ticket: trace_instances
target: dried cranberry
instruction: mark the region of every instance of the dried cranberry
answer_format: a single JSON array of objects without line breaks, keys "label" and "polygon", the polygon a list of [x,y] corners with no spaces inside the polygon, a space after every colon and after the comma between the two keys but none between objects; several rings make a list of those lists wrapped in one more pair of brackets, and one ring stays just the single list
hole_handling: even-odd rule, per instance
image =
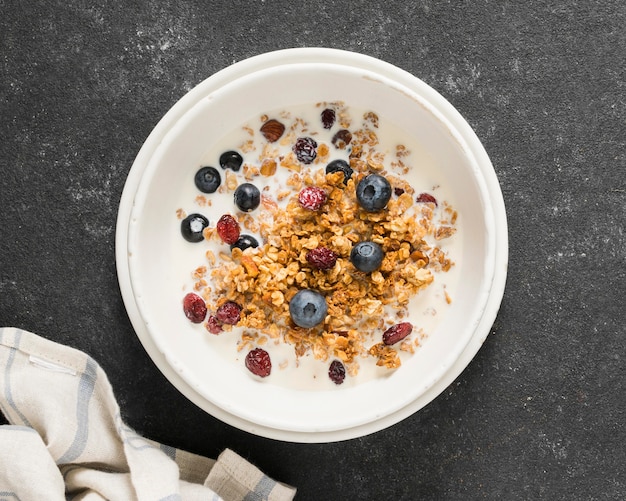
[{"label": "dried cranberry", "polygon": [[210,315],[207,321],[206,327],[209,332],[213,334],[218,334],[223,331],[222,327],[222,324],[215,315]]},{"label": "dried cranberry", "polygon": [[221,216],[216,225],[218,235],[220,236],[224,243],[231,245],[235,243],[239,239],[240,233],[240,226],[237,220],[230,214],[226,214]]},{"label": "dried cranberry", "polygon": [[239,321],[241,317],[241,312],[242,308],[236,303],[232,301],[228,301],[223,304],[217,309],[216,314],[217,319],[223,324],[236,325]]},{"label": "dried cranberry", "polygon": [[412,331],[413,327],[411,323],[407,322],[402,322],[392,326],[386,330],[383,334],[383,343],[386,345],[392,345],[400,341],[408,336]]},{"label": "dried cranberry", "polygon": [[301,206],[306,209],[315,211],[320,209],[325,202],[327,198],[325,191],[318,187],[309,186],[302,189],[298,196],[298,200]]},{"label": "dried cranberry", "polygon": [[422,203],[432,203],[436,206],[438,205],[435,197],[428,193],[423,193],[419,194],[416,200],[417,202]]},{"label": "dried cranberry", "polygon": [[313,162],[317,155],[317,142],[313,138],[309,137],[299,137],[296,141],[292,149],[299,161],[305,164],[309,164]]},{"label": "dried cranberry", "polygon": [[404,194],[405,190],[403,188],[395,187],[394,190],[394,194],[399,197],[400,196],[403,194]]},{"label": "dried cranberry", "polygon": [[254,374],[261,377],[266,377],[270,375],[272,366],[270,357],[267,351],[260,348],[255,348],[246,355],[245,362],[246,367]]},{"label": "dried cranberry", "polygon": [[345,378],[346,373],[344,364],[338,360],[334,360],[330,365],[328,373],[331,380],[337,385],[342,384]]},{"label": "dried cranberry", "polygon": [[338,257],[336,253],[328,248],[322,247],[318,247],[307,252],[306,257],[306,261],[314,267],[320,269],[328,269],[333,268],[335,264]]},{"label": "dried cranberry", "polygon": [[336,118],[336,114],[334,110],[329,108],[327,108],[322,111],[321,115],[321,119],[324,129],[328,129],[332,128]]},{"label": "dried cranberry", "polygon": [[207,312],[206,304],[203,298],[194,293],[187,293],[183,300],[183,310],[187,318],[194,323],[201,323],[206,316]]},{"label": "dried cranberry", "polygon": [[334,146],[339,149],[345,149],[350,143],[352,138],[352,134],[347,129],[341,129],[334,135],[331,141]]}]

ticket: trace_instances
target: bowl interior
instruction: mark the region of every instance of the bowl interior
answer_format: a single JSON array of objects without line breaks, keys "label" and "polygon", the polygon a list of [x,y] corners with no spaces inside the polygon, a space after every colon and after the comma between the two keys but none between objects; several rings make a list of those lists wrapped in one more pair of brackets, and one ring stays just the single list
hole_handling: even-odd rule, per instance
[{"label": "bowl interior", "polygon": [[[409,404],[436,382],[455,361],[469,341],[480,319],[488,297],[493,277],[494,230],[487,190],[476,161],[460,136],[437,109],[437,104],[427,100],[412,89],[394,82],[392,76],[336,64],[304,63],[261,70],[239,78],[229,85],[208,94],[181,118],[170,124],[167,134],[150,159],[136,194],[129,225],[128,244],[130,279],[138,308],[152,338],[171,366],[194,390],[225,411],[247,420],[278,429],[312,432],[345,429],[386,416]],[[383,377],[350,387],[324,387],[317,391],[294,389],[251,378],[241,366],[241,354],[223,358],[213,347],[204,328],[187,322],[181,312],[181,297],[190,284],[190,271],[200,264],[204,253],[180,239],[180,222],[175,216],[177,209],[187,205],[197,192],[190,182],[212,144],[222,142],[226,133],[270,110],[284,109],[324,101],[343,101],[350,107],[375,111],[380,117],[413,137],[418,151],[420,176],[429,180],[458,212],[454,269],[449,278],[452,299],[435,330],[401,368]],[[217,207],[209,219],[215,221],[223,212]],[[416,172],[409,172],[406,176],[410,183]],[[441,290],[433,289],[432,294],[442,294]],[[224,335],[219,342],[229,342]]]}]

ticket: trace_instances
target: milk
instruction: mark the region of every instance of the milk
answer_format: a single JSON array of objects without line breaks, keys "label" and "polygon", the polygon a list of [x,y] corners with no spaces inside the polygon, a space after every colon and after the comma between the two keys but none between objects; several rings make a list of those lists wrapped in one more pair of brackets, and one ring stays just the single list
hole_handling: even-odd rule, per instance
[{"label": "milk", "polygon": [[[285,110],[269,110],[266,117],[254,117],[241,127],[225,133],[221,138],[207,138],[207,149],[194,166],[186,166],[184,171],[189,180],[180,197],[180,209],[187,214],[197,212],[206,216],[213,228],[221,215],[228,213],[235,215],[239,212],[233,201],[233,191],[226,188],[228,176],[236,175],[237,183],[251,182],[284,209],[289,197],[279,200],[277,195],[288,190],[287,181],[295,172],[279,165],[273,176],[258,175],[246,180],[243,169],[236,173],[219,168],[219,157],[225,151],[234,150],[242,154],[246,166],[259,167],[263,149],[268,143],[259,130],[265,118],[276,118],[287,127],[284,138],[295,123],[294,137],[311,136],[319,144],[329,144],[330,152],[326,162],[304,166],[302,171],[324,169],[327,163],[336,159],[349,160],[351,148],[337,149],[331,144],[332,137],[341,127],[338,120],[329,131],[323,128],[319,115],[326,106],[303,105]],[[379,142],[374,151],[384,154],[385,169],[388,173],[405,179],[414,189],[416,195],[426,191],[437,198],[439,205],[435,210],[434,223],[443,218],[450,218],[443,210],[444,201],[454,206],[438,167],[417,138],[412,137],[409,131],[402,130],[380,118],[376,128],[362,119],[367,111],[337,105],[343,116],[341,120],[350,120],[349,131],[360,129],[365,122],[377,134]],[[345,388],[388,375],[391,369],[376,366],[376,358],[371,357],[358,357],[359,369],[357,376],[347,376],[342,385],[336,385],[328,378],[328,368],[332,359],[321,361],[314,358],[311,352],[296,358],[293,346],[283,341],[282,336],[262,345],[272,358],[272,374],[263,379],[264,383],[311,391]],[[434,334],[454,299],[458,278],[458,266],[454,266],[447,272],[433,272],[434,282],[409,300],[408,317],[402,319],[415,325],[409,340],[416,351]],[[208,267],[207,279],[210,287],[211,264],[205,256],[209,249],[217,259],[215,267],[221,266],[220,253],[230,254],[229,246],[212,239],[201,243],[185,245],[180,261],[172,264],[175,277],[179,280],[182,294],[193,291],[194,283],[192,272],[200,266]],[[243,329],[234,327],[232,331],[213,335],[201,324],[192,327],[203,340],[203,347],[247,371],[243,362],[249,349],[237,350]],[[204,165],[216,166],[222,176],[222,183],[217,193],[201,194],[192,182],[195,172]],[[428,242],[439,247],[458,263],[460,259],[461,226],[456,224],[457,232],[451,237],[435,243],[431,235],[426,238]],[[290,153],[293,140],[281,145],[279,141],[269,145],[281,158]],[[408,172],[391,162],[397,162],[396,145],[404,145],[409,153],[401,159],[408,168]],[[249,214],[254,217],[272,219],[262,206]],[[363,344],[368,347],[380,341],[380,332]],[[413,354],[398,350],[404,364]],[[242,233],[252,234],[262,244],[261,236],[242,227]],[[389,306],[385,308],[391,318],[395,311]],[[419,211],[419,203],[409,210]],[[181,313],[181,323],[187,321]]]}]

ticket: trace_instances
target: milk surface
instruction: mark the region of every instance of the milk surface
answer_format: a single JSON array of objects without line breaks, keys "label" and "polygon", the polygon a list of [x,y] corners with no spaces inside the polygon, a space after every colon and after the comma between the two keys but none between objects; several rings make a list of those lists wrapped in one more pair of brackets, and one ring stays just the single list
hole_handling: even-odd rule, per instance
[{"label": "milk surface", "polygon": [[[180,218],[180,209],[186,214],[200,213],[208,218],[213,228],[222,214],[236,214],[240,212],[233,201],[233,190],[226,189],[227,177],[236,175],[237,184],[250,181],[284,208],[289,197],[277,201],[278,194],[287,190],[287,179],[294,174],[293,170],[278,165],[275,174],[268,177],[260,175],[245,180],[243,169],[236,173],[223,170],[219,165],[219,157],[224,151],[234,150],[243,155],[244,165],[260,168],[263,149],[268,143],[259,130],[265,118],[275,118],[286,125],[285,135],[295,123],[294,137],[309,136],[329,146],[328,162],[337,159],[343,159],[349,162],[350,148],[336,149],[330,140],[341,127],[338,120],[330,130],[323,128],[319,115],[325,106],[303,105],[285,110],[268,110],[264,117],[256,116],[235,130],[228,131],[220,138],[207,138],[207,149],[194,166],[186,166],[184,171],[189,180],[177,201],[178,205],[172,212],[172,218]],[[380,143],[374,149],[384,155],[385,172],[406,180],[415,189],[415,195],[426,191],[437,198],[439,205],[435,210],[434,223],[440,218],[450,218],[443,210],[444,201],[454,207],[441,172],[419,139],[411,136],[411,131],[401,130],[381,117],[376,128],[363,118],[371,110],[355,109],[346,106],[341,108],[350,122],[351,133],[365,125],[375,131]],[[375,366],[376,357],[359,358],[359,375],[347,377],[342,385],[336,385],[328,378],[328,367],[332,360],[322,361],[315,359],[312,352],[296,358],[293,346],[281,339],[271,339],[261,347],[269,352],[272,360],[272,372],[262,383],[310,391],[317,390],[341,389],[390,374],[390,369]],[[436,242],[432,236],[425,238],[429,243],[442,249],[456,264],[447,272],[432,271],[435,281],[411,299],[405,321],[410,321],[414,328],[409,340],[419,339],[420,344],[428,343],[450,307],[449,300],[454,301],[459,272],[462,232],[462,213],[455,226],[457,231],[452,237]],[[230,254],[229,246],[212,239],[198,244],[184,243],[178,259],[172,265],[172,271],[181,289],[181,296],[194,290],[193,271],[202,266],[208,267],[207,280],[209,280],[211,266],[206,257],[207,250],[211,250],[217,259],[215,266],[221,266],[220,253]],[[230,360],[246,372],[244,360],[248,350],[238,350],[242,329],[238,328],[215,335],[208,333],[203,324],[193,326],[194,334],[202,337],[202,347],[225,360]],[[207,165],[215,166],[222,176],[222,184],[217,193],[203,194],[194,186],[193,177],[199,168]],[[396,145],[404,145],[409,154],[401,159],[408,168],[406,173],[391,164],[396,160]],[[292,143],[282,145],[277,142],[269,145],[280,157],[290,154]],[[260,206],[249,214],[255,217],[270,217]],[[312,171],[325,168],[325,162],[302,167]],[[413,354],[398,350],[403,365]],[[381,332],[377,334],[366,346],[380,342]],[[263,244],[260,235],[242,228],[242,233],[252,234]],[[181,311],[181,323],[187,321]],[[409,210],[418,210],[417,203]],[[172,237],[182,239],[179,234]]]}]

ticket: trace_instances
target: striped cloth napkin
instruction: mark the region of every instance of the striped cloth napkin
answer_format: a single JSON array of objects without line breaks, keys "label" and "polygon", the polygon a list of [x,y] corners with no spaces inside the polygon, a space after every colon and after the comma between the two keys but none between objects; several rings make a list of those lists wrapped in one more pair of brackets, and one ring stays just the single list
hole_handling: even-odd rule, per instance
[{"label": "striped cloth napkin", "polygon": [[296,489],[273,480],[228,448],[215,461],[148,440],[140,436],[124,423],[107,377],[95,361],[82,352],[50,341],[28,332],[13,328],[0,328],[0,410],[11,424],[0,426],[0,499],[93,500],[247,500],[292,500]]}]

